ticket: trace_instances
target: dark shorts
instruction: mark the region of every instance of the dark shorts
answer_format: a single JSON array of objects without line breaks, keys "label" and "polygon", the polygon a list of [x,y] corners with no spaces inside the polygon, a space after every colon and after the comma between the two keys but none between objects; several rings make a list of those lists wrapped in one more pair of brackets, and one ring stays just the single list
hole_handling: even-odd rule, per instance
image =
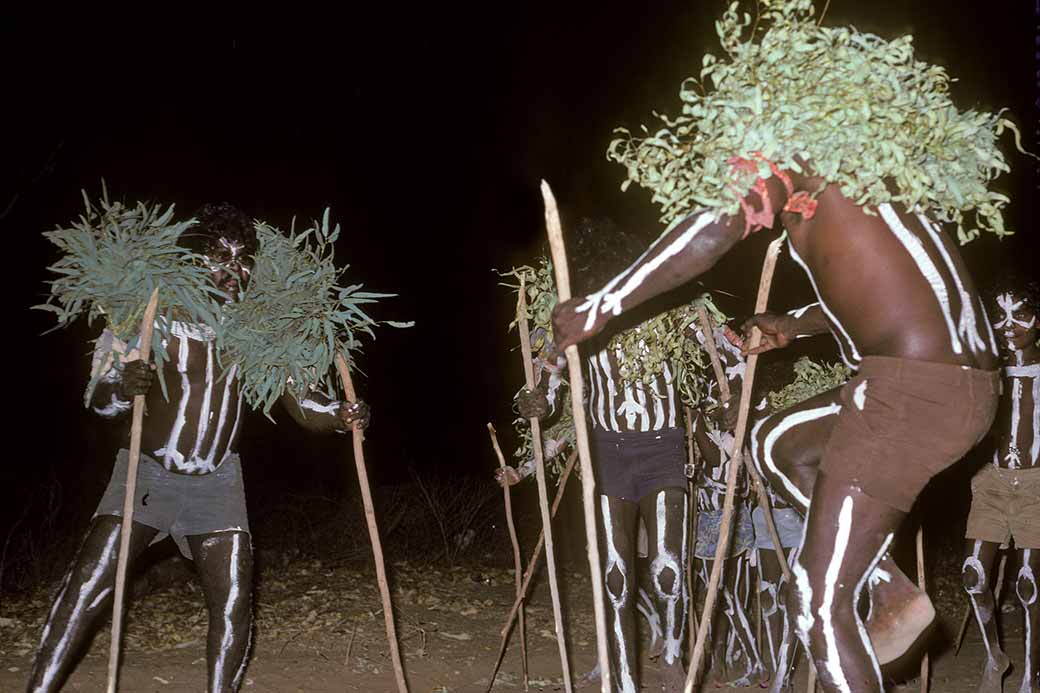
[{"label": "dark shorts", "polygon": [[659,489],[669,487],[686,489],[687,481],[684,471],[687,456],[684,430],[679,428],[671,428],[658,431],[615,433],[596,428],[592,432],[591,441],[593,466],[596,477],[597,491],[605,495],[635,502]]},{"label": "dark shorts", "polygon": [[973,369],[955,365],[882,357],[864,357],[859,373],[843,386],[840,393],[841,409],[824,453],[820,468],[829,476],[859,487],[868,495],[902,512],[909,512],[915,500],[931,478],[961,459],[988,431],[994,419],[1001,386],[998,372]]},{"label": "dark shorts", "polygon": [[[170,472],[154,459],[142,453],[139,462],[133,514],[133,521],[160,530],[153,543],[171,536],[184,556],[192,558],[186,537],[228,531],[240,531],[249,533],[245,496],[239,456],[231,453],[212,473],[201,475],[187,475]],[[118,453],[110,482],[95,512],[95,516],[104,515],[122,516],[125,496],[129,454],[124,448]]]}]

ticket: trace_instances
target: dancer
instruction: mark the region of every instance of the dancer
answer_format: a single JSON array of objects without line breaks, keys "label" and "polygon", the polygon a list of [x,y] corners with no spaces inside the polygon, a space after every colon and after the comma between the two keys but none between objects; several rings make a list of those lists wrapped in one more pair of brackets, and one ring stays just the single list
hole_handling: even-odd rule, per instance
[{"label": "dancer", "polygon": [[[751,685],[764,671],[759,646],[753,629],[750,605],[756,579],[752,557],[755,535],[748,503],[748,477],[742,468],[738,481],[735,527],[720,581],[723,619],[709,623],[709,637],[712,643],[712,664],[716,680],[737,686]],[[694,572],[700,584],[698,594],[703,594],[708,585],[719,536],[726,482],[734,448],[733,429],[739,404],[739,394],[733,395],[729,401],[722,403],[719,384],[712,378],[705,378],[702,405],[695,409],[691,422],[693,437],[703,463],[696,472],[696,490],[697,534],[694,551]],[[746,364],[739,351],[726,336],[728,329],[725,325],[716,327],[712,336],[732,393],[739,393]],[[691,328],[699,344],[706,345],[706,339],[700,324]]]},{"label": "dancer", "polygon": [[[681,422],[681,403],[675,365],[662,360],[659,373],[646,380],[625,378],[621,374],[640,367],[632,361],[655,356],[645,347],[649,337],[636,348],[636,354],[627,353],[618,341],[603,340],[588,351],[586,360],[589,391],[587,409],[592,425],[593,460],[599,496],[604,544],[604,575],[608,604],[609,649],[613,683],[620,693],[634,693],[639,687],[638,658],[635,622],[639,584],[636,573],[639,520],[645,524],[648,537],[649,574],[654,610],[660,617],[662,678],[668,691],[682,686],[685,676],[681,660],[688,604],[684,575],[687,540],[686,444]],[[574,229],[570,242],[574,282],[583,291],[617,271],[641,242],[606,220],[585,220]],[[523,390],[518,397],[518,407],[523,417],[544,416],[549,410],[545,387],[532,392]],[[507,472],[503,476],[510,482],[518,475]],[[637,324],[629,334],[647,327]]]},{"label": "dancer", "polygon": [[[207,640],[208,690],[213,693],[239,689],[252,637],[252,553],[240,461],[238,455],[242,405],[235,365],[221,379],[212,331],[203,325],[174,321],[169,330],[172,338],[166,347],[173,357],[163,365],[169,400],[154,386],[155,372],[107,331],[98,339],[93,370],[100,377],[89,406],[101,417],[116,419],[130,410],[134,396],[145,395],[148,415],[144,424],[129,556],[130,567],[148,545],[170,535],[186,557],[194,560],[210,615]],[[127,477],[128,449],[118,452],[112,477],[91,522],[84,541],[60,587],[48,617],[28,684],[29,692],[59,691],[98,622],[110,610]],[[227,204],[204,205],[196,215],[198,222],[183,238],[207,258],[213,284],[231,301],[236,301],[246,289],[256,248],[254,225],[242,212]],[[366,427],[371,416],[365,403],[343,404],[314,392],[298,403],[286,394],[284,406],[300,424],[313,431],[349,431],[355,422]],[[118,361],[110,356],[113,351],[125,353]]]},{"label": "dancer", "polygon": [[980,693],[1000,692],[1010,661],[1000,646],[997,630],[993,571],[998,550],[1013,541],[1021,566],[1015,581],[1015,590],[1024,612],[1025,655],[1018,693],[1036,693],[1040,688],[1037,665],[1040,658],[1040,605],[1037,598],[1037,577],[1040,573],[1040,401],[1040,351],[1036,318],[1040,303],[1040,285],[1011,274],[1004,276],[992,290],[990,308],[1004,364],[1004,389],[992,435],[994,446],[992,461],[984,466],[972,480],[972,504],[967,523],[967,546],[962,571],[964,584],[981,632],[987,656],[979,689]]},{"label": "dancer", "polygon": [[[611,155],[626,165],[630,178],[654,190],[671,224],[659,239],[626,269],[598,290],[558,305],[553,316],[556,340],[562,348],[591,339],[619,315],[706,272],[741,239],[780,220],[788,233],[791,256],[806,270],[820,302],[795,316],[760,316],[751,321],[766,335],[762,351],[784,345],[794,336],[832,331],[840,337],[844,358],[859,371],[843,388],[799,406],[806,410],[839,408],[829,438],[813,437],[823,454],[794,469],[800,482],[775,480],[804,506],[813,501],[795,564],[798,633],[811,652],[825,692],[882,690],[881,672],[875,650],[905,650],[935,616],[926,595],[897,593],[874,602],[874,620],[864,625],[854,605],[888,549],[893,537],[924,485],[978,442],[993,421],[999,389],[996,346],[980,300],[958,250],[935,220],[951,219],[964,241],[978,235],[963,216],[974,209],[980,229],[1002,233],[1002,196],[987,189],[992,172],[1006,167],[994,139],[1009,123],[998,116],[959,113],[948,98],[945,74],[914,59],[909,39],[892,41],[819,25],[803,0],[772,0],[762,4],[761,35],[741,36],[746,24],[733,5],[717,26],[730,60],[705,59],[702,77],[710,76],[716,88],[707,94],[693,81],[683,85],[684,113],[644,140],[624,138],[612,144]],[[953,144],[968,121],[985,150]],[[928,164],[934,155],[918,129],[943,150],[943,166]],[[971,190],[951,181],[953,176],[971,176]],[[856,99],[864,108],[841,108],[838,99]],[[824,105],[834,104],[842,124],[831,121]],[[941,110],[947,120],[933,122],[933,107]]]}]

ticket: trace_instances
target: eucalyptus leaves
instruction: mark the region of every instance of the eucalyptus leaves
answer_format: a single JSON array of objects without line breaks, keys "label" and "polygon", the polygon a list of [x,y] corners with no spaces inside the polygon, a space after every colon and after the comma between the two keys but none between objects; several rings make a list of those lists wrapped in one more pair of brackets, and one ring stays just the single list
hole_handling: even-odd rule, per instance
[{"label": "eucalyptus leaves", "polygon": [[[690,303],[655,316],[635,327],[613,336],[605,348],[616,356],[620,376],[627,383],[641,382],[649,384],[664,373],[666,363],[678,395],[685,404],[697,407],[707,390],[707,378],[712,377],[710,358],[700,345],[694,333],[699,308],[702,304],[718,325],[728,319],[715,305],[709,294],[705,293]],[[535,368],[543,373],[560,371],[560,378],[566,373],[561,364],[556,362],[557,353],[552,342],[552,313],[557,297],[552,265],[549,259],[541,257],[537,267],[522,266],[500,275],[518,280],[504,285],[518,292],[524,286],[528,306],[526,318],[530,321]],[[570,388],[564,379],[558,389],[555,404],[556,415],[542,432],[547,472],[555,475],[562,471],[565,442],[573,445],[575,437],[570,405]],[[514,454],[524,464],[531,458],[531,434],[527,419],[519,417],[513,423],[520,442]]]},{"label": "eucalyptus leaves", "polygon": [[779,390],[767,393],[772,411],[779,411],[800,403],[814,396],[835,388],[845,383],[851,375],[850,369],[842,363],[817,363],[804,355],[793,364],[794,380]]},{"label": "eucalyptus leaves", "polygon": [[[134,344],[150,293],[157,286],[161,286],[161,311],[166,317],[156,322],[159,333],[152,343],[152,358],[157,364],[168,360],[165,349],[176,307],[177,318],[208,325],[217,332],[221,331],[218,302],[222,296],[209,279],[209,273],[198,257],[176,243],[181,233],[192,225],[193,221],[173,222],[173,205],[163,211],[160,206],[140,203],[133,207],[110,201],[105,190],[95,206],[84,193],[85,213],[68,228],[43,233],[63,254],[49,269],[61,276],[50,282],[50,294],[46,303],[32,307],[55,313],[59,327],[65,327],[85,313],[89,323],[100,316],[117,339]],[[85,404],[89,401],[100,374],[95,374],[85,392]],[[160,367],[160,385],[166,393]]]},{"label": "eucalyptus leaves", "polygon": [[[1001,114],[957,110],[948,95],[950,79],[943,68],[914,59],[911,35],[889,41],[855,29],[817,26],[812,0],[760,0],[760,17],[738,13],[739,2],[733,2],[715,25],[725,56],[705,55],[699,78],[687,78],[680,89],[681,114],[673,118],[654,113],[665,125],[652,132],[643,125],[641,138],[621,127],[606,156],[628,168],[623,190],[633,181],[651,191],[653,201],[662,207],[662,221],[668,225],[696,211],[733,215],[756,178],[772,175],[766,160],[800,172],[799,158],[810,165],[812,172],[837,185],[847,197],[868,209],[883,202],[899,202],[955,225],[962,244],[986,232],[1007,235],[1001,210],[1009,199],[989,188],[991,180],[1010,169],[996,143],[1005,128],[1014,130],[1019,151],[1018,129]],[[730,162],[735,157],[757,161],[757,170],[738,170]]]},{"label": "eucalyptus leaves", "polygon": [[[54,312],[61,328],[86,312],[89,320],[102,316],[108,329],[120,340],[131,342],[136,337],[145,305],[152,289],[158,285],[164,318],[156,321],[162,337],[153,340],[153,355],[158,363],[168,360],[165,349],[173,319],[207,326],[215,336],[223,373],[236,364],[242,392],[248,404],[267,413],[287,388],[300,399],[311,388],[332,392],[331,366],[337,353],[351,354],[360,349],[362,335],[374,337],[373,326],[409,327],[412,323],[384,322],[373,320],[362,306],[394,294],[365,292],[360,285],[340,285],[346,267],[336,267],[332,248],[340,233],[339,225],[330,229],[328,209],[320,222],[298,235],[293,228],[288,235],[265,223],[256,224],[259,247],[249,285],[240,303],[225,303],[226,296],[212,284],[204,259],[177,245],[178,239],[195,221],[173,222],[173,206],[162,212],[159,206],[141,203],[131,208],[104,196],[95,206],[84,196],[87,211],[72,227],[44,233],[63,254],[49,269],[61,275],[50,283],[51,293],[46,304],[33,307]],[[86,394],[88,403],[95,381],[91,381]]]}]

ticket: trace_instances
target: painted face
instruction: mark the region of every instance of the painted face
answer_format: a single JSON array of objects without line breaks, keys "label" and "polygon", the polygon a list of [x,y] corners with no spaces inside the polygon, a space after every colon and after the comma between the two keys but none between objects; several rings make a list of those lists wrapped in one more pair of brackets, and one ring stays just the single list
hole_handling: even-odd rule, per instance
[{"label": "painted face", "polygon": [[229,302],[239,300],[246,289],[251,271],[253,262],[252,258],[245,255],[245,247],[239,242],[221,237],[210,243],[205,254],[206,262],[211,274],[211,278],[215,286],[226,294]]},{"label": "painted face", "polygon": [[1037,324],[1035,311],[1024,296],[1016,293],[1008,292],[996,296],[997,308],[996,321],[993,326],[999,338],[1000,346],[1010,353],[1026,349],[1037,340]]}]

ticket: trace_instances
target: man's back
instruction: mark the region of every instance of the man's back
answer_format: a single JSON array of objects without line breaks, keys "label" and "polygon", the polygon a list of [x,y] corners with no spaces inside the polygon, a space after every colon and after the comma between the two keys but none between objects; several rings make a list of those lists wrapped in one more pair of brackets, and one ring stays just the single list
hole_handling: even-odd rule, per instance
[{"label": "man's back", "polygon": [[842,195],[837,186],[829,185],[819,197],[816,212],[810,220],[791,212],[782,213],[781,219],[789,232],[793,258],[809,273],[832,328],[841,343],[843,334],[852,344],[843,344],[843,356],[854,367],[864,355],[885,356],[959,365],[990,370],[997,366],[996,346],[980,300],[958,250],[935,223],[920,215],[899,211],[895,205],[882,204],[873,216]]}]

